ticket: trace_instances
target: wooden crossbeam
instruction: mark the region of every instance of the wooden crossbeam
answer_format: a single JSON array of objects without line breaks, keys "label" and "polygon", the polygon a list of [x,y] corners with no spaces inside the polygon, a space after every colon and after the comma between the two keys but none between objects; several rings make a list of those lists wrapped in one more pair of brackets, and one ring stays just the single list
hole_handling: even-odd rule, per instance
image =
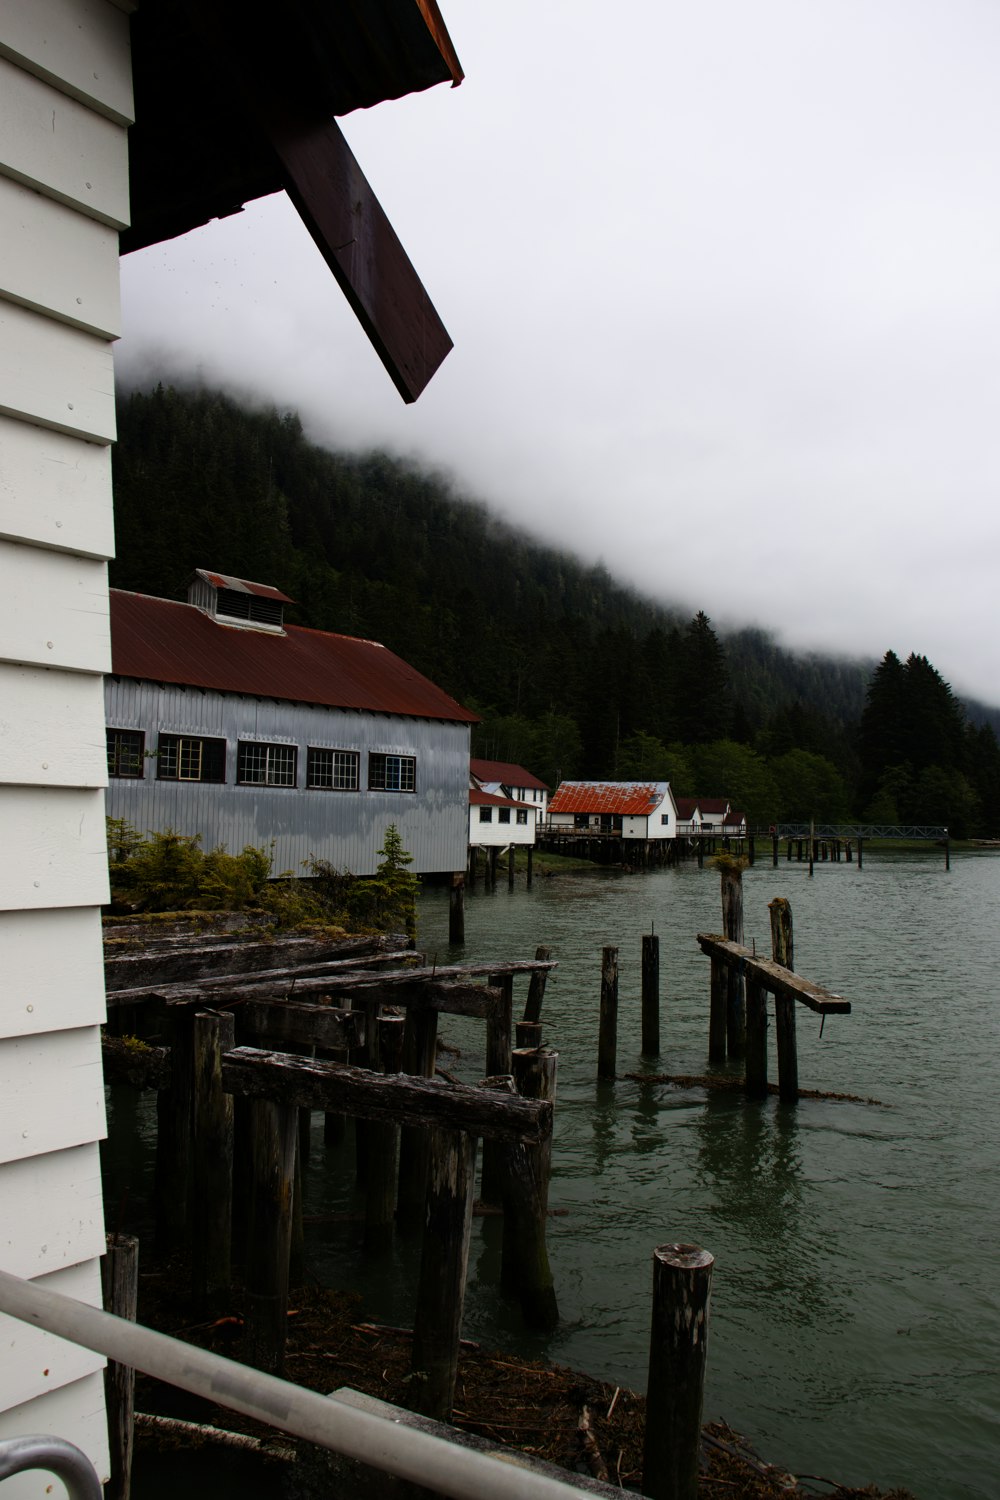
[{"label": "wooden crossbeam", "polygon": [[541,1144],[551,1136],[553,1108],[549,1101],[525,1099],[458,1084],[400,1074],[378,1074],[332,1062],[309,1059],[242,1046],[224,1055],[222,1067],[223,1089],[243,1097],[279,1100],[284,1104],[406,1125],[436,1126],[483,1138]]},{"label": "wooden crossbeam", "polygon": [[717,935],[697,934],[697,941],[706,955],[726,965],[738,967],[748,980],[776,995],[786,996],[821,1014],[851,1014],[852,1003],[766,958],[756,956],[751,950]]},{"label": "wooden crossbeam", "polygon": [[477,977],[546,973],[558,966],[555,961],[531,960],[483,962],[439,967],[402,968],[388,971],[331,967],[320,974],[314,966],[247,975],[225,975],[117,990],[107,994],[108,1008],[159,1001],[168,1004],[230,1004],[240,1000],[302,999],[319,994],[357,995],[369,1002],[406,1006],[425,1005],[447,1013],[485,1017],[492,1013],[487,987],[478,987],[469,982]]},{"label": "wooden crossbeam", "polygon": [[278,1002],[253,1000],[240,1010],[240,1025],[256,1039],[268,1044],[317,1045],[334,1049],[347,1049],[363,1046],[365,1039],[365,1012],[283,1000]]}]

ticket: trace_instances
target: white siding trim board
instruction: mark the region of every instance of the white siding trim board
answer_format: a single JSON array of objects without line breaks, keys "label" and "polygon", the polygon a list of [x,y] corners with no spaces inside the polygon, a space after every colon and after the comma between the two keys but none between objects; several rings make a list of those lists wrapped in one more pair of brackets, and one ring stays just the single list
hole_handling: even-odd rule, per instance
[{"label": "white siding trim board", "polygon": [[114,554],[113,518],[108,499],[111,483],[111,448],[0,415],[0,538],[104,560]]},{"label": "white siding trim board", "polygon": [[0,56],[0,172],[120,231],[129,223],[127,137],[125,126],[110,120]]},{"label": "white siding trim board", "polygon": [[87,218],[76,211],[6,177],[0,176],[0,221],[4,226],[0,242],[0,296],[33,310],[45,312],[60,321],[110,340],[120,336],[121,328],[117,230]]},{"label": "white siding trim board", "polygon": [[4,964],[0,981],[0,1038],[96,1026],[106,1019],[100,910],[96,907],[82,906],[53,913],[44,910],[0,912],[0,952]]},{"label": "white siding trim board", "polygon": [[131,81],[129,26],[125,14],[106,0],[31,0],[30,6],[6,0],[0,6],[0,54],[36,77],[121,125],[131,125],[134,115]]}]

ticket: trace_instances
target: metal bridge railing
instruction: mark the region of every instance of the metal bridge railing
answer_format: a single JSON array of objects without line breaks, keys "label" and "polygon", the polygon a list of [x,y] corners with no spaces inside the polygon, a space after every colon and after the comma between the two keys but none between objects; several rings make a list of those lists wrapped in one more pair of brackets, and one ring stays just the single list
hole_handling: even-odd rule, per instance
[{"label": "metal bridge railing", "polygon": [[[0,1311],[135,1369],[295,1436],[458,1500],[580,1500],[580,1487],[522,1465],[520,1454],[495,1457],[460,1446],[434,1434],[360,1408],[336,1396],[319,1394],[120,1318],[0,1270]],[[91,1500],[90,1490],[73,1491],[73,1500]],[[34,1442],[56,1444],[55,1439],[30,1439]]]}]

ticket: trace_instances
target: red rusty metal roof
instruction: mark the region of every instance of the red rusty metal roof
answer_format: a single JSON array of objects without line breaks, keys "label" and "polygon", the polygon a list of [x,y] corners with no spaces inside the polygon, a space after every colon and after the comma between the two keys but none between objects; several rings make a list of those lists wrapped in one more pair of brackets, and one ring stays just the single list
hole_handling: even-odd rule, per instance
[{"label": "red rusty metal roof", "polygon": [[478,718],[380,643],[288,625],[282,634],[216,622],[196,606],[112,589],[110,600],[113,675],[196,687],[251,696],[428,719],[474,723]]},{"label": "red rusty metal roof", "polygon": [[218,589],[224,589],[244,593],[285,603],[297,602],[279,590],[271,586],[240,579],[212,571],[201,569],[195,569],[196,575]]},{"label": "red rusty metal roof", "polygon": [[473,758],[470,762],[472,774],[480,781],[501,783],[505,785],[544,790],[549,790],[547,785],[520,765],[492,760]]},{"label": "red rusty metal roof", "polygon": [[532,804],[524,802],[483,791],[478,788],[471,788],[469,794],[470,805],[479,806],[499,806],[513,808],[532,808]]},{"label": "red rusty metal roof", "polygon": [[657,810],[669,792],[669,782],[605,782],[563,781],[558,787],[549,804],[549,814],[568,813],[612,814],[646,816]]},{"label": "red rusty metal roof", "polygon": [[696,798],[703,816],[720,816],[727,814],[730,804],[726,798]]}]

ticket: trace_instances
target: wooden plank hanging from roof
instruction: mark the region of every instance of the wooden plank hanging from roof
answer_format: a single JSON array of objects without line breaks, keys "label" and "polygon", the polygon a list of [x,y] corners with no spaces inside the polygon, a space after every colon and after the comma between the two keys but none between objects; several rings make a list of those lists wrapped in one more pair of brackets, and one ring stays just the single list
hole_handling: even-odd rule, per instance
[{"label": "wooden plank hanging from roof", "polygon": [[132,23],[137,120],[131,136],[133,224],[121,237],[126,252],[187,231],[211,218],[236,212],[249,200],[285,188],[405,401],[415,401],[452,347],[450,337],[333,117],[464,76],[434,0],[343,0],[333,7],[322,0],[287,0],[277,21],[272,8],[253,3],[236,8],[227,0],[173,0],[169,5],[142,8]]},{"label": "wooden plank hanging from roof", "polygon": [[415,401],[454,345],[407,255],[335,120],[311,123],[283,111],[268,122],[268,133],[281,163],[286,190],[405,402]]}]

